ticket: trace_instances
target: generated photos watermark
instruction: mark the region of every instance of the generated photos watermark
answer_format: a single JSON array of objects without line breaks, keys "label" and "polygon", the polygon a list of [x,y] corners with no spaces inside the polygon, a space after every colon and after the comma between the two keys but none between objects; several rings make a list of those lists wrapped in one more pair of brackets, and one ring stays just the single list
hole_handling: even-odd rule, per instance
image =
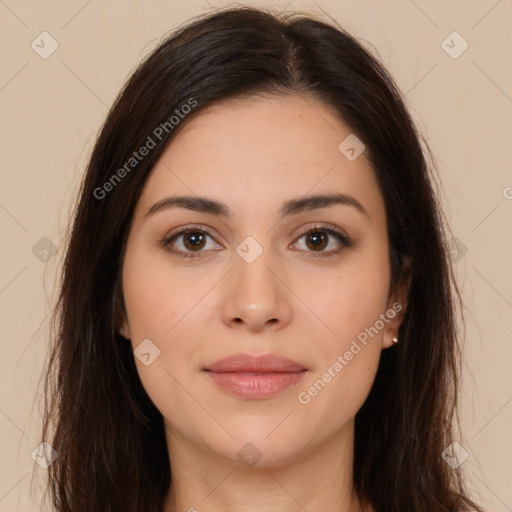
[{"label": "generated photos watermark", "polygon": [[185,118],[198,103],[195,99],[191,97],[179,108],[175,110],[175,115],[171,115],[169,119],[159,124],[147,138],[145,142],[138,150],[133,152],[126,162],[100,187],[94,189],[93,194],[96,199],[101,200],[105,198],[107,194],[115,188],[127,174],[131,172],[156,146],[163,138],[179,124],[181,120]]},{"label": "generated photos watermark", "polygon": [[305,391],[300,392],[297,397],[299,402],[303,405],[309,404],[312,398],[318,395],[349,363],[362,349],[362,345],[367,346],[369,336],[373,339],[385,326],[385,324],[395,317],[402,309],[402,305],[396,302],[385,313],[381,313],[378,320],[371,326],[366,328],[358,334],[357,339],[353,340],[348,350],[345,351],[343,355],[338,355],[336,359],[315,383]]}]

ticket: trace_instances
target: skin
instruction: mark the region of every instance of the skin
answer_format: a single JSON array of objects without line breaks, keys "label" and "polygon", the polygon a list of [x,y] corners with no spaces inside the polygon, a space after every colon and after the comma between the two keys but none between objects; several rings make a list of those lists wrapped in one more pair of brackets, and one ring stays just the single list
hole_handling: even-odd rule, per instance
[{"label": "skin", "polygon": [[[120,332],[136,347],[148,337],[161,353],[148,367],[135,357],[142,384],[164,418],[172,477],[164,511],[278,511],[282,512],[340,510],[351,512],[364,510],[352,489],[354,418],[371,389],[382,349],[390,347],[405,312],[406,287],[401,284],[387,301],[390,278],[385,207],[374,173],[364,153],[350,162],[337,147],[353,131],[328,107],[314,98],[288,96],[226,101],[212,106],[183,126],[152,171],[135,210],[123,266],[122,280],[127,316]],[[237,353],[282,355],[303,364],[309,371],[298,385],[265,399],[243,400],[220,391],[202,369],[219,359]],[[325,387],[306,404],[299,403],[298,394],[308,390],[351,345],[358,335],[377,321],[397,301],[403,309],[381,329]],[[348,205],[334,205],[280,218],[278,211],[284,201],[308,195],[335,192],[352,195],[363,205],[369,216]],[[158,201],[170,195],[200,195],[225,203],[235,214],[227,218],[183,208],[163,209],[145,219],[145,213]],[[158,241],[190,224],[209,232],[197,258],[182,258],[163,248]],[[315,224],[331,224],[352,238],[353,246],[345,247],[328,233],[328,245],[318,249],[298,230],[313,228]],[[251,264],[240,257],[235,248],[248,236],[253,237],[264,250]],[[239,450],[250,441],[262,456],[255,466],[244,465],[236,456]],[[175,249],[194,254],[194,245],[182,235],[173,241]],[[341,253],[327,258],[317,254],[332,252],[341,247]]]}]

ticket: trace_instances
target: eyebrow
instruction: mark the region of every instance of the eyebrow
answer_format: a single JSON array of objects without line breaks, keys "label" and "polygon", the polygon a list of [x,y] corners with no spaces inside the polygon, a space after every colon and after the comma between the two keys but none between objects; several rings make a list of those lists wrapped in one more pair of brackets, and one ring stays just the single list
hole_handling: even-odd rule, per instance
[{"label": "eyebrow", "polygon": [[[338,193],[336,194],[331,194],[311,195],[285,201],[281,207],[279,213],[281,218],[306,211],[329,207],[335,205],[343,205],[355,207],[358,211],[369,219],[371,219],[367,211],[359,201],[350,195]],[[226,204],[206,197],[192,196],[170,196],[162,199],[155,203],[145,214],[145,218],[151,216],[160,211],[176,208],[181,208],[224,217],[233,217],[234,214]]]}]

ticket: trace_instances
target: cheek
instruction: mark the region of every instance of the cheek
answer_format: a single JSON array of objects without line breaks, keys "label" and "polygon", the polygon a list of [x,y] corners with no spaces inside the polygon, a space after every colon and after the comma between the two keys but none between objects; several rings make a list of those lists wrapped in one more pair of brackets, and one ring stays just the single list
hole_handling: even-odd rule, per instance
[{"label": "cheek", "polygon": [[[323,322],[315,321],[311,323],[310,334],[316,341],[317,367],[306,384],[299,390],[304,393],[299,403],[310,409],[311,417],[332,417],[332,429],[354,416],[364,402],[372,386],[378,367],[382,346],[384,324],[380,315],[385,314],[388,288],[389,271],[386,260],[373,256],[374,252],[367,258],[363,255],[357,255],[353,265],[346,265],[337,274],[333,273],[327,278],[320,280],[317,294],[309,295],[311,300],[308,304]],[[333,407],[340,413],[335,417],[329,416],[328,411]],[[318,335],[321,330],[324,334]]]},{"label": "cheek", "polygon": [[[375,324],[382,311],[382,301],[371,295],[365,296],[360,288],[355,287],[352,294],[347,294],[330,304],[330,316],[328,321],[335,334],[329,333],[320,337],[316,334],[317,346],[317,363],[311,376],[297,391],[298,406],[308,418],[307,428],[311,436],[320,429],[333,434],[352,419],[363,405],[372,387],[379,364],[382,344],[382,330],[375,330]],[[351,287],[346,287],[343,291],[348,291]]]},{"label": "cheek", "polygon": [[[338,272],[333,271],[323,277],[315,279],[317,285],[315,294],[309,293],[307,302],[310,307],[318,316],[314,323],[316,330],[321,327],[325,334],[326,344],[326,352],[331,355],[342,350],[361,334],[360,339],[364,339],[364,334],[379,318],[381,314],[385,313],[389,282],[389,269],[385,258],[380,259],[372,255],[356,254],[353,260],[340,268]],[[378,332],[380,340],[382,332]]]},{"label": "cheek", "polygon": [[148,251],[140,250],[127,251],[123,267],[123,290],[128,318],[133,342],[137,343],[146,338],[163,339],[168,332],[179,319],[181,310],[186,299],[184,295],[187,289],[180,280],[179,276],[172,272],[171,267],[166,263],[165,258]]},{"label": "cheek", "polygon": [[[193,404],[187,403],[188,396],[181,387],[179,383],[187,382],[190,363],[197,348],[195,341],[201,339],[194,331],[201,325],[201,305],[197,303],[204,293],[202,286],[182,273],[172,269],[165,257],[143,250],[127,252],[123,268],[123,289],[136,367],[143,386],[157,408],[165,415],[170,416],[173,410],[180,410]],[[144,357],[138,357],[139,354],[147,354],[151,355],[145,359],[148,365],[144,364]]]}]

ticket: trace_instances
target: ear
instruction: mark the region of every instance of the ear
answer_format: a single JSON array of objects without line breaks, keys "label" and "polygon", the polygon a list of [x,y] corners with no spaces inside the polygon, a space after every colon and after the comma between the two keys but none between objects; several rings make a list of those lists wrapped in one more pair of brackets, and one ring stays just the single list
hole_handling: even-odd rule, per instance
[{"label": "ear", "polygon": [[120,329],[119,332],[126,340],[131,339],[131,336],[128,322],[125,320],[124,320]]},{"label": "ear", "polygon": [[126,311],[122,289],[119,276],[116,281],[113,297],[113,307],[115,322],[116,327],[121,326],[118,331],[120,335],[126,339],[131,339],[131,335]]},{"label": "ear", "polygon": [[390,294],[387,305],[385,314],[389,321],[385,323],[384,334],[382,344],[382,348],[388,348],[395,345],[393,341],[393,337],[397,337],[399,342],[398,332],[406,312],[407,306],[407,299],[410,287],[412,275],[411,268],[411,259],[407,257],[402,260],[401,277]]}]

